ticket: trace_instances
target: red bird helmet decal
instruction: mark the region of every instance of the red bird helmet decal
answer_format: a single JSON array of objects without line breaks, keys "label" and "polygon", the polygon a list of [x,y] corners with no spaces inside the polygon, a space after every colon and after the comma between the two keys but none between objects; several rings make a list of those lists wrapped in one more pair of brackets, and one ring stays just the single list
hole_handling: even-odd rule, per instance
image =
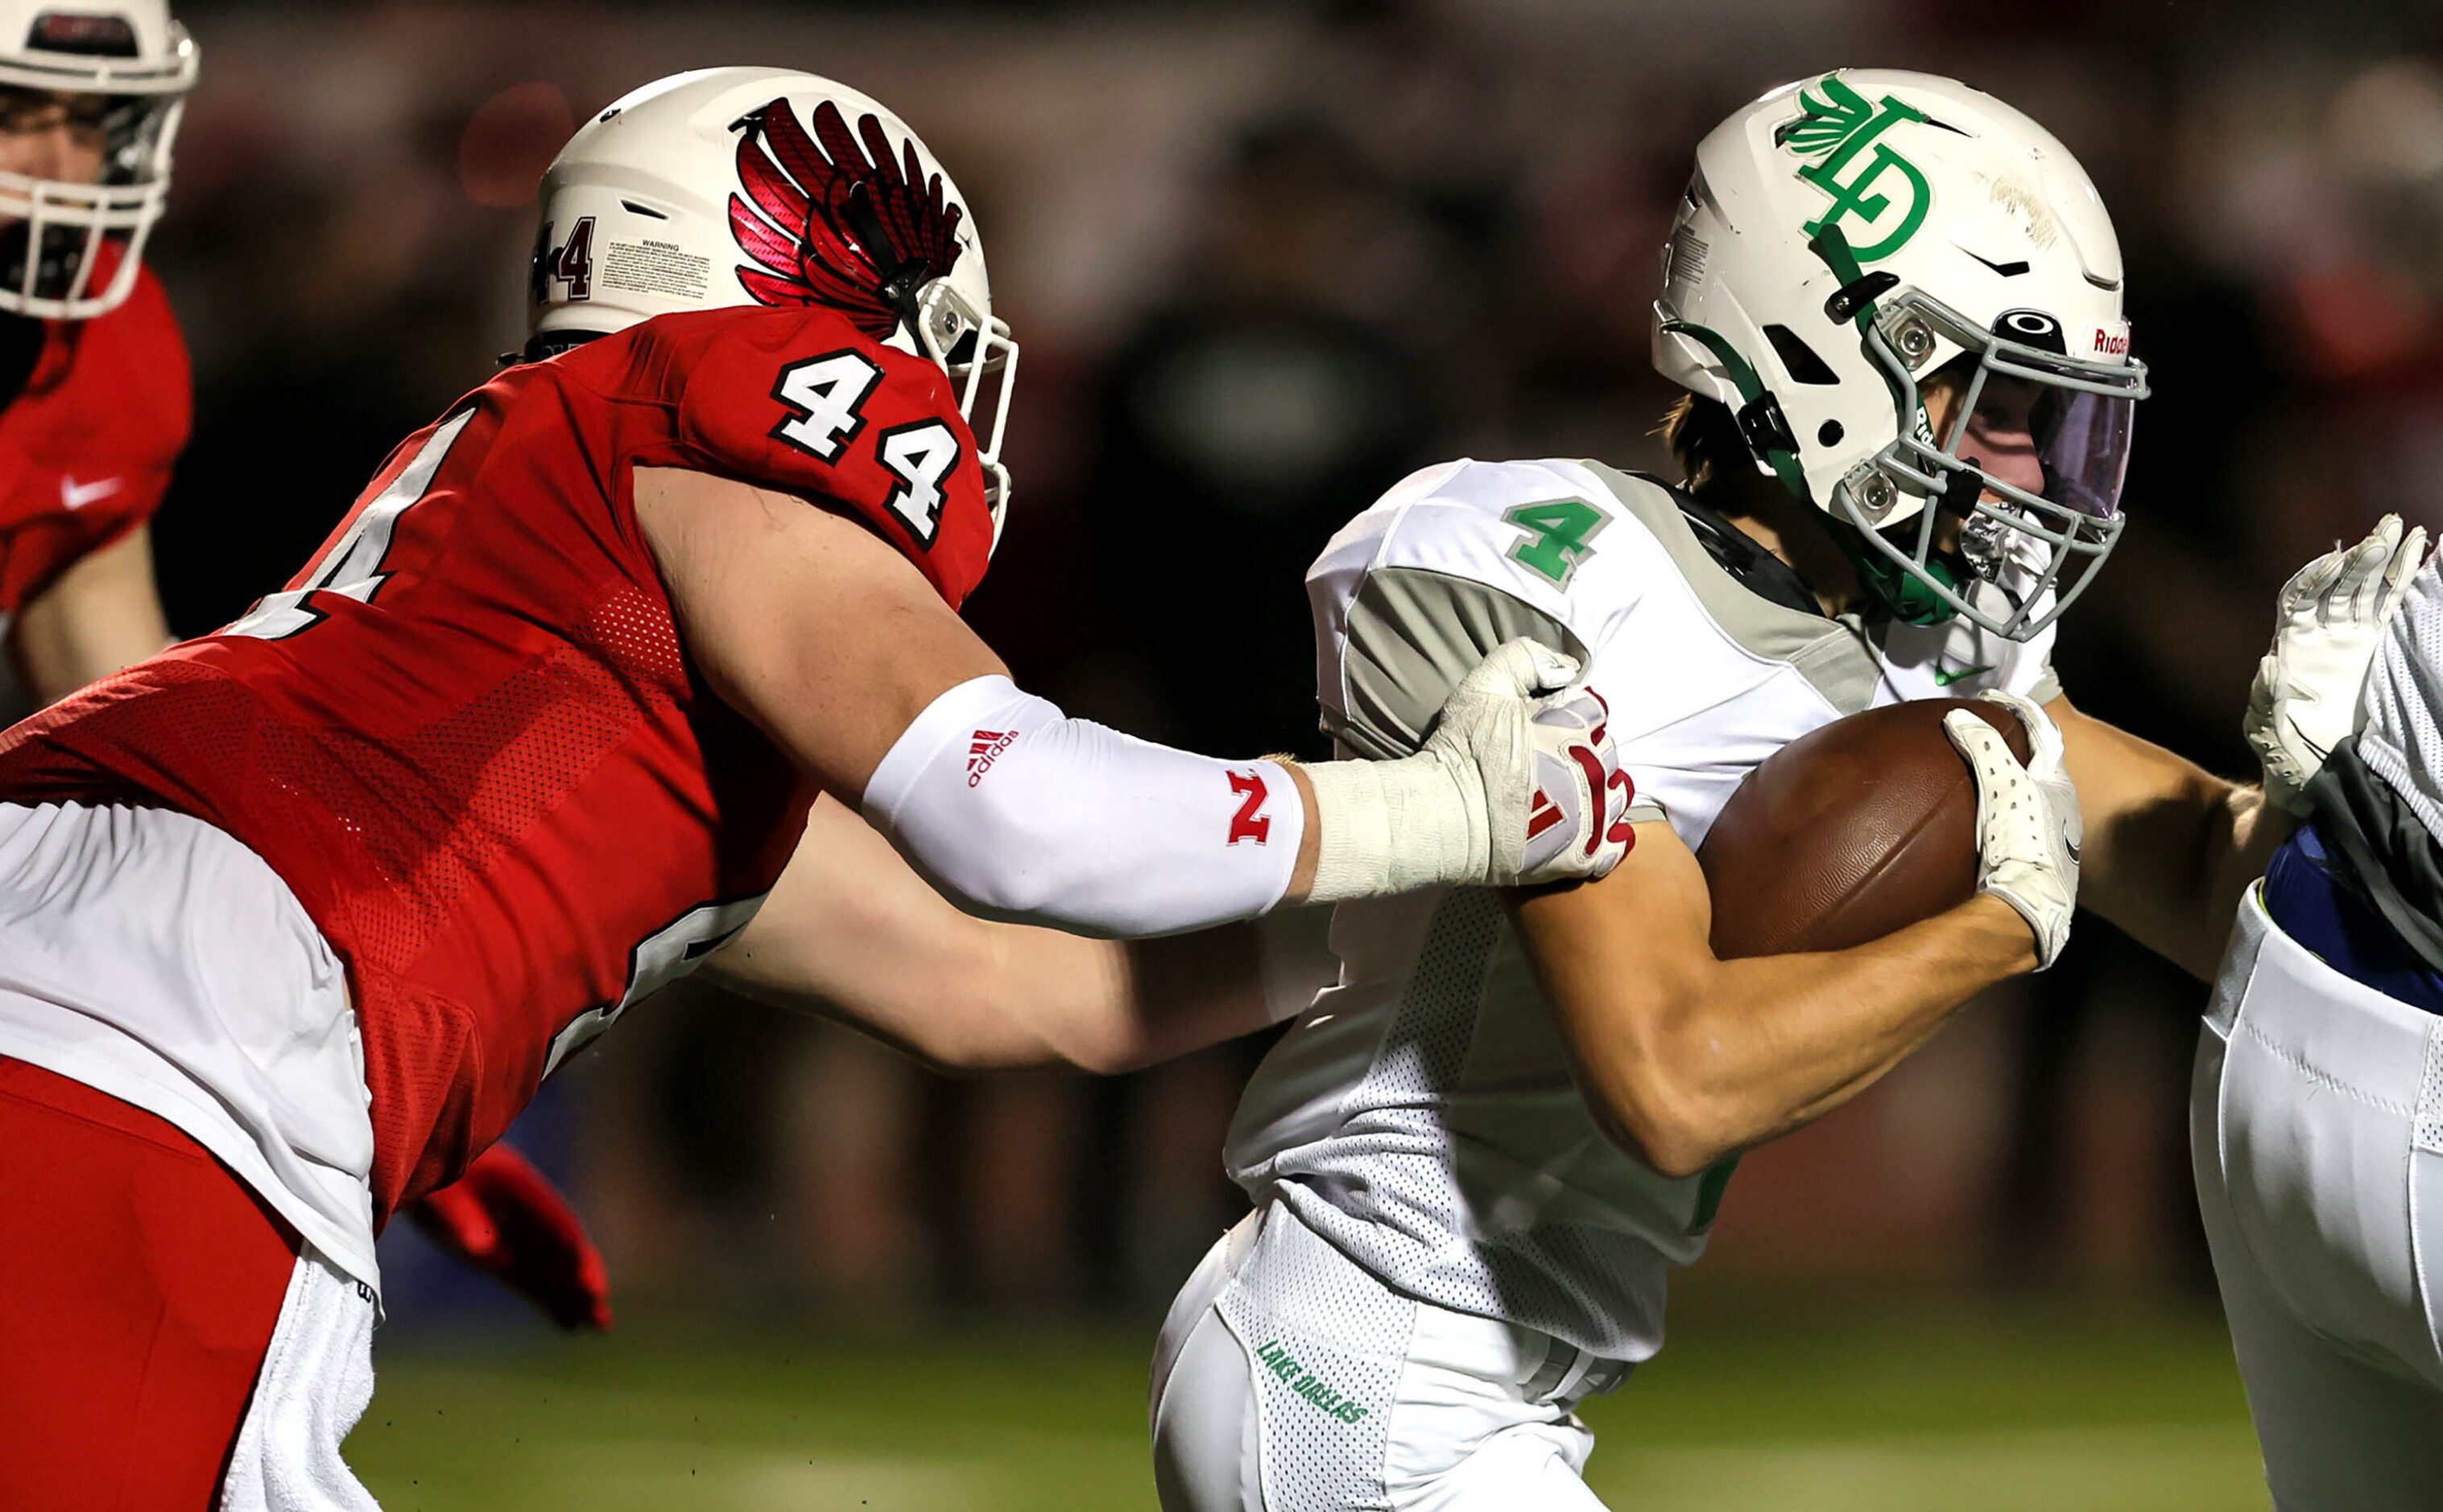
[{"label": "red bird helmet decal", "polygon": [[752,265],[741,264],[737,276],[753,299],[765,305],[820,304],[840,310],[867,336],[885,340],[913,318],[914,295],[926,282],[947,274],[959,258],[963,207],[946,202],[942,174],[925,174],[911,137],[895,155],[880,118],[867,113],[853,133],[836,103],[826,100],[814,109],[812,137],[782,98],[744,118],[736,164],[744,194],[732,193],[727,209],[733,236]]}]

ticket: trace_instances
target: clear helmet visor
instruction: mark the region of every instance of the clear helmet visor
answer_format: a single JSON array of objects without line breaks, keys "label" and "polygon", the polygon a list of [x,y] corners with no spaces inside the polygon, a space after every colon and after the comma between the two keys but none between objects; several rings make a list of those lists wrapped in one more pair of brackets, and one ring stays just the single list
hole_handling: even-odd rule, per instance
[{"label": "clear helmet visor", "polygon": [[[2143,364],[2068,355],[2056,322],[2037,311],[2009,311],[1987,331],[1920,292],[1903,289],[1880,301],[1864,333],[1867,349],[1885,375],[1901,422],[1896,441],[1858,467],[1836,491],[1836,512],[1859,528],[1867,544],[1945,610],[2009,639],[2027,640],[2053,621],[2086,587],[2116,541],[2136,404],[2147,392]],[[1960,355],[1937,369],[1928,364],[1946,344]]]},{"label": "clear helmet visor", "polygon": [[2132,396],[2072,392],[2051,397],[2037,409],[2032,428],[2045,478],[2044,498],[2096,519],[2118,519],[2130,449],[2136,402]]}]

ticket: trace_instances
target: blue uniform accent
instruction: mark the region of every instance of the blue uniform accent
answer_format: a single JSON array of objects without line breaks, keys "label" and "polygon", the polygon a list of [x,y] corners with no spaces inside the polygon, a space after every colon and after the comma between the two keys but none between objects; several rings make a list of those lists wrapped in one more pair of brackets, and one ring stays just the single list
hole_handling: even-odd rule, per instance
[{"label": "blue uniform accent", "polygon": [[2327,852],[2314,825],[2302,826],[2277,851],[2266,872],[2261,896],[2268,916],[2285,933],[2354,981],[2432,1013],[2443,1014],[2443,975],[2427,966],[2347,878],[2345,863]]}]

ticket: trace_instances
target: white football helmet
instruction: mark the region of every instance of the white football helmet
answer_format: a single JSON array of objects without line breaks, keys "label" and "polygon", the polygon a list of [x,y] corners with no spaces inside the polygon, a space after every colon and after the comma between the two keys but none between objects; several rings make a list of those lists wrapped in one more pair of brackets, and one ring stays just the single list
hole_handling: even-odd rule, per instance
[{"label": "white football helmet", "polygon": [[[960,385],[960,410],[975,431],[998,533],[1010,484],[1000,457],[1019,351],[1005,322],[993,316],[984,255],[964,197],[913,131],[872,99],[830,80],[784,68],[729,67],[687,72],[654,82],[616,100],[576,133],[544,174],[533,266],[530,353],[542,354],[666,313],[748,304],[818,304],[841,311],[870,337],[934,360]],[[999,375],[989,428],[978,425],[975,410],[988,372]]]},{"label": "white football helmet", "polygon": [[[2011,639],[2028,639],[2057,616],[2089,582],[2117,538],[2134,403],[2147,393],[2146,368],[2130,355],[2118,239],[2093,184],[2061,142],[2015,109],[1950,79],[1900,71],[1843,70],[1773,90],[1707,135],[1663,255],[1664,292],[1655,307],[1654,361],[1664,376],[1730,409],[1759,469],[1828,514],[1877,595],[1901,619],[1931,624],[1957,615]],[[2039,386],[2030,427],[2046,479],[2042,494],[2006,483],[1957,455],[1987,379],[1999,376]],[[1948,436],[1933,435],[1920,382],[1962,357],[1972,369]],[[1943,510],[1967,519],[1956,553],[1938,548],[1935,522]]]},{"label": "white football helmet", "polygon": [[[101,181],[87,184],[0,171],[0,311],[47,319],[86,319],[117,307],[133,289],[145,243],[167,205],[174,138],[198,67],[197,49],[162,0],[0,0],[0,132],[13,106],[32,105],[50,96],[92,97],[106,140]],[[120,254],[100,289],[93,287],[105,242],[120,243]]]}]

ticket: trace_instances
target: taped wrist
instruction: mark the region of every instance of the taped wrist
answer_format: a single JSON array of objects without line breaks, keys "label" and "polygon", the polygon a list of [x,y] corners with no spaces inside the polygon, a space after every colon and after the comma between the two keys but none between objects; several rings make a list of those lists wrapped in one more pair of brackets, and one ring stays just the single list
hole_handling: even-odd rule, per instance
[{"label": "taped wrist", "polygon": [[1274,761],[1225,762],[1135,739],[1088,720],[1072,719],[1048,701],[1022,692],[1005,677],[989,675],[949,688],[910,723],[875,769],[861,798],[864,815],[945,894],[971,912],[1095,935],[1139,937],[1183,932],[1262,914],[1285,894],[1303,836],[1304,808],[1289,774]]},{"label": "taped wrist", "polygon": [[1476,882],[1485,873],[1491,843],[1480,789],[1472,794],[1468,780],[1474,773],[1425,754],[1391,761],[1345,760],[1305,765],[1303,770],[1313,790],[1319,829],[1316,871],[1308,902],[1315,903],[1393,895],[1430,885]]}]

